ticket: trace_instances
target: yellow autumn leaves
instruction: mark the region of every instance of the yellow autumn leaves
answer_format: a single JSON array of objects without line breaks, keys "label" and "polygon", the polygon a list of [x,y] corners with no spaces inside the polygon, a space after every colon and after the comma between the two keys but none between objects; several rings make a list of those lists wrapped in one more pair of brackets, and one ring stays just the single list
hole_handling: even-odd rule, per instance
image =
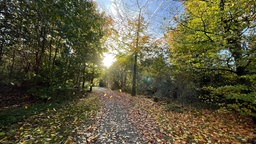
[{"label": "yellow autumn leaves", "polygon": [[[105,92],[103,96],[106,97],[107,95]],[[111,100],[112,96],[112,95],[110,95],[109,97]]]},{"label": "yellow autumn leaves", "polygon": [[[107,93],[104,93],[103,96],[106,97],[107,97]],[[122,93],[122,91],[123,90],[119,89],[119,92]],[[109,96],[110,100],[113,96],[111,95]]]}]

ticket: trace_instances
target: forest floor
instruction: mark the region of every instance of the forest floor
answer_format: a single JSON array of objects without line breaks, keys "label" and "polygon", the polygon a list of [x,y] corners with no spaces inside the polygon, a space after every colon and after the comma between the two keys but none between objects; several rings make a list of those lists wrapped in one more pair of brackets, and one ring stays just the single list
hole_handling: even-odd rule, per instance
[{"label": "forest floor", "polygon": [[234,113],[217,111],[190,106],[179,105],[174,103],[169,104],[161,102],[156,102],[144,96],[133,97],[121,91],[113,91],[101,88],[94,94],[98,96],[101,104],[101,109],[97,116],[94,124],[79,131],[79,143],[148,143],[146,144],[155,143],[252,143],[252,139],[256,137],[256,128],[251,119]]},{"label": "forest floor", "polygon": [[151,99],[144,96],[139,96],[133,97],[128,94],[121,91],[114,91],[103,88],[96,88],[93,92],[88,95],[83,95],[75,100],[62,103],[31,104],[25,105],[0,112],[0,143],[18,143],[22,144],[29,143],[63,143],[67,144],[80,143],[140,143],[144,144],[159,143],[253,143],[252,139],[256,137],[256,127],[250,118],[234,113],[207,109],[200,106],[189,105],[183,105],[175,103],[168,103],[164,101],[155,102]]}]

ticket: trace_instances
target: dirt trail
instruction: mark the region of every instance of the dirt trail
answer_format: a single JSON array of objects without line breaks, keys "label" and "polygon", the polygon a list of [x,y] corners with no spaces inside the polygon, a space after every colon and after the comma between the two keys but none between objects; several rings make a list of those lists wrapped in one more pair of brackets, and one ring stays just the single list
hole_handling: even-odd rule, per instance
[{"label": "dirt trail", "polygon": [[129,144],[133,143],[137,144],[144,143],[164,143],[164,140],[161,140],[162,136],[158,137],[159,135],[158,129],[156,125],[152,119],[148,117],[146,112],[142,110],[138,109],[138,105],[136,105],[136,98],[132,97],[129,95],[121,92],[113,91],[106,89],[100,88],[94,93],[100,98],[101,106],[101,110],[94,126],[87,128],[83,139],[85,139],[80,143],[99,143],[97,144],[105,143],[110,144],[112,143],[117,144],[126,143],[124,144],[130,143]]},{"label": "dirt trail", "polygon": [[125,143],[142,142],[141,136],[136,129],[136,128],[132,123],[129,116],[129,109],[131,109],[132,105],[131,106],[131,101],[124,96],[124,94],[107,90],[103,90],[99,93],[102,104],[102,116],[99,122],[98,127],[98,135],[99,133],[98,143]]}]

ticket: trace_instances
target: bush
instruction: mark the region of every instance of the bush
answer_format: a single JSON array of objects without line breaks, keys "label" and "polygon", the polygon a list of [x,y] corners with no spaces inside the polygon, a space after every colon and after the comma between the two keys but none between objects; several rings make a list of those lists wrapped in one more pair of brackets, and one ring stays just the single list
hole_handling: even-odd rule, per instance
[{"label": "bush", "polygon": [[226,85],[217,87],[207,86],[202,88],[202,91],[203,89],[205,95],[201,96],[200,98],[204,101],[210,103],[215,103],[223,107],[225,107],[231,110],[234,110],[242,114],[249,115],[255,118],[256,116],[256,75],[246,75],[236,78],[241,82],[233,85]]},{"label": "bush", "polygon": [[44,87],[36,86],[28,90],[28,93],[34,97],[38,98],[46,102],[47,101],[51,100],[52,101],[61,101],[72,100],[77,93],[79,93],[80,92],[76,90],[78,89],[73,88],[59,87]]}]

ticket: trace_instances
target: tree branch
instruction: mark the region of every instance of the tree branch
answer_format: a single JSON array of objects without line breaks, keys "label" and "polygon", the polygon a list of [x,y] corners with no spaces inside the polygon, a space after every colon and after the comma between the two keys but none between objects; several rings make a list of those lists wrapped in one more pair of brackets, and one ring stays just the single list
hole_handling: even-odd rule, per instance
[{"label": "tree branch", "polygon": [[[201,15],[201,19],[203,24],[203,30],[204,28],[203,32],[208,39],[212,42],[214,42],[214,40],[207,34],[206,29],[206,25],[204,20],[202,16]],[[203,14],[202,13],[202,15],[203,15]]]}]

